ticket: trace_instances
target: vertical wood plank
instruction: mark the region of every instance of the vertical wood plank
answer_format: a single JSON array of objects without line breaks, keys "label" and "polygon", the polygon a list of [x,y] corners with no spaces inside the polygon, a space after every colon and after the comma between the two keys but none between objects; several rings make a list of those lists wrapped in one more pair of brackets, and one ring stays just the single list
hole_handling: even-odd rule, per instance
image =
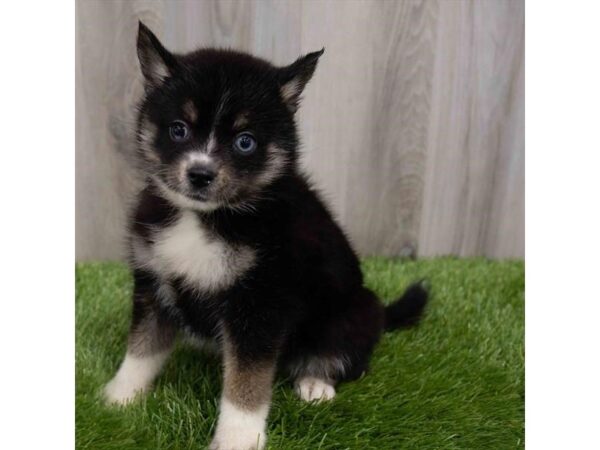
[{"label": "vertical wood plank", "polygon": [[131,119],[132,109],[142,89],[135,54],[135,32],[139,16],[160,30],[162,2],[154,1],[111,1],[88,0],[76,2],[76,223],[76,244],[77,260],[122,258],[124,251],[124,227],[127,210],[127,200],[136,186],[136,179],[120,153],[129,143],[125,129]]},{"label": "vertical wood plank", "polygon": [[437,49],[434,72],[431,115],[425,177],[425,190],[420,235],[421,255],[450,254],[522,257],[523,253],[524,218],[523,201],[524,181],[522,167],[524,148],[523,111],[524,107],[522,70],[523,64],[524,15],[523,1],[502,1],[441,2]]},{"label": "vertical wood plank", "polygon": [[253,33],[255,22],[253,16],[256,3],[252,1],[218,0],[183,0],[176,3],[168,3],[165,15],[165,26],[166,30],[164,44],[172,50],[183,52],[193,50],[201,46],[210,47],[233,48],[245,51],[252,51]]}]

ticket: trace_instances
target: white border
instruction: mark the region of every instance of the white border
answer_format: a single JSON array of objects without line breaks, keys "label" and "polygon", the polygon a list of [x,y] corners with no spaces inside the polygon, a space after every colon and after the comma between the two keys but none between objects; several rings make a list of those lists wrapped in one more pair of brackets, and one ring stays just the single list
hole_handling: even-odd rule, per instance
[{"label": "white border", "polygon": [[70,449],[74,446],[74,119],[74,1],[5,1],[1,6],[0,49],[1,67],[0,80],[3,96],[0,106],[1,151],[0,200],[1,243],[0,338],[2,345],[2,367],[0,371],[0,406],[2,417],[0,448]]},{"label": "white border", "polygon": [[[600,272],[599,218],[600,174],[600,44],[600,5],[595,2],[533,1],[527,1],[527,340],[527,449],[600,448],[599,418],[600,302],[596,281]],[[0,75],[4,95],[0,111],[2,128],[2,175],[0,179],[2,218],[2,278],[0,328],[2,363],[0,393],[3,421],[0,448],[74,448],[74,278],[74,182],[74,2],[28,1],[3,3],[0,33],[2,68]]]},{"label": "white border", "polygon": [[600,276],[600,46],[600,6],[599,2],[526,1],[526,31],[526,205],[527,209],[526,238],[527,282],[526,321],[526,445],[528,449],[600,449],[600,394],[600,299],[598,283]]}]

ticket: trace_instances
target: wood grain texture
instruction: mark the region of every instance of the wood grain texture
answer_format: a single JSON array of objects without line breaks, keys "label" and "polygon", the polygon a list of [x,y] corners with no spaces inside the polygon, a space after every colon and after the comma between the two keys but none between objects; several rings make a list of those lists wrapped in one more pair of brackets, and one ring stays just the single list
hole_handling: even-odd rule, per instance
[{"label": "wood grain texture", "polygon": [[327,48],[307,91],[298,117],[303,139],[303,164],[323,193],[361,254],[482,255],[493,257],[524,257],[524,9],[523,0],[389,1],[337,0],[291,1],[235,1],[195,0],[163,1],[80,0],[77,4],[77,147],[76,247],[78,260],[120,258],[127,201],[137,184],[121,155],[130,148],[127,131],[140,86],[134,43],[139,16],[175,51],[186,51],[201,46],[231,47],[249,51],[281,65],[290,63],[303,53]]},{"label": "wood grain texture", "polygon": [[419,239],[422,254],[484,255],[498,257],[523,257],[524,252],[524,5],[520,1],[474,1],[470,2],[441,2],[434,74],[422,215]]},{"label": "wood grain texture", "polygon": [[155,1],[138,1],[116,0],[108,2],[90,0],[76,2],[76,256],[77,260],[100,259],[121,259],[124,255],[124,240],[128,203],[138,184],[133,172],[123,156],[130,148],[130,126],[133,120],[133,107],[143,89],[136,60],[135,39],[138,17],[160,32],[162,21],[162,3]]}]

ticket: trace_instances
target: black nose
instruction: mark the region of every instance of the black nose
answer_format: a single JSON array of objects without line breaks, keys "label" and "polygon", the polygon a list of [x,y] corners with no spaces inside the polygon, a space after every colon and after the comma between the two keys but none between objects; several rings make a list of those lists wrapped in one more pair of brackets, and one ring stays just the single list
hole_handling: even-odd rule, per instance
[{"label": "black nose", "polygon": [[203,167],[193,167],[188,170],[188,178],[190,182],[194,187],[198,188],[202,188],[206,187],[211,184],[214,179],[216,175],[213,171]]}]

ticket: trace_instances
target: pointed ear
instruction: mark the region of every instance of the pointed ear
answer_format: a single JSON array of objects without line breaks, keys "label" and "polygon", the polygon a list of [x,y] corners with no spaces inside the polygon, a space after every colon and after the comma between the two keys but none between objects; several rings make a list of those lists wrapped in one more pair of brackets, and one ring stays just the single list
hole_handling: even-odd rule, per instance
[{"label": "pointed ear", "polygon": [[325,49],[324,48],[319,51],[311,53],[301,57],[290,65],[279,69],[280,91],[283,100],[293,113],[297,111],[299,104],[300,96],[306,85],[312,77],[317,65],[319,58],[323,54]]},{"label": "pointed ear", "polygon": [[141,70],[148,86],[158,86],[167,78],[173,74],[177,64],[174,56],[167,50],[162,45],[156,36],[140,20],[139,23],[137,42],[137,52]]}]

